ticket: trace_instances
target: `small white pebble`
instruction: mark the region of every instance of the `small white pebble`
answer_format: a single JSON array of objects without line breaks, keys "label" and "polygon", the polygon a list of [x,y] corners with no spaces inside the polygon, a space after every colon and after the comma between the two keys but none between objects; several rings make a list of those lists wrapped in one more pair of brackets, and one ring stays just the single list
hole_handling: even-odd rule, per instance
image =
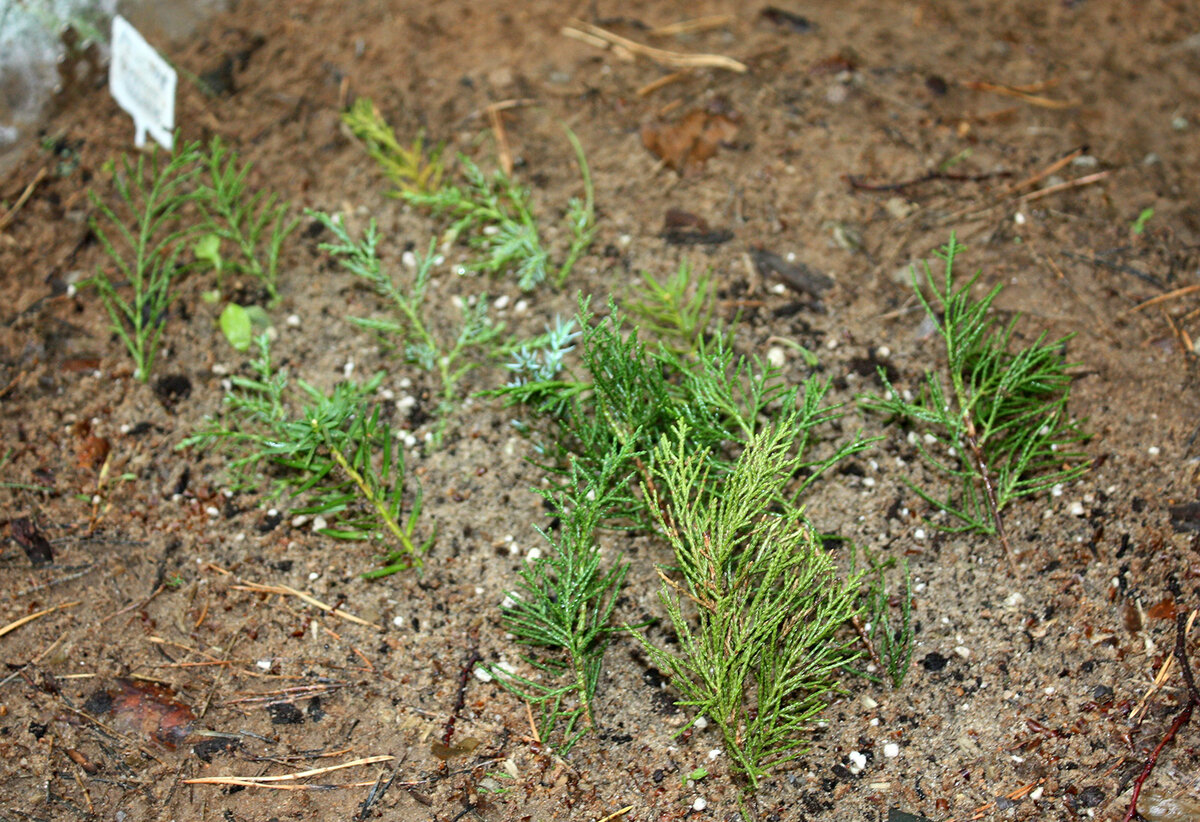
[{"label": "small white pebble", "polygon": [[290,327],[295,328],[299,328],[301,325],[301,318],[296,314],[290,314],[286,319],[286,324]]},{"label": "small white pebble", "polygon": [[914,593],[923,593],[927,587],[927,583],[923,582],[919,582],[914,584],[913,589]]},{"label": "small white pebble", "polygon": [[315,571],[309,573],[308,577],[309,581],[315,581],[320,578],[320,573]]},{"label": "small white pebble", "polygon": [[926,531],[922,528],[916,528],[913,534],[914,539],[919,540],[924,540],[926,537]]},{"label": "small white pebble", "polygon": [[1006,607],[1017,607],[1025,602],[1025,597],[1019,592],[1013,592],[1005,599],[1004,603]]},{"label": "small white pebble", "polygon": [[268,658],[256,660],[256,667],[263,671],[269,671],[273,665],[272,660]]},{"label": "small white pebble", "polygon": [[1024,757],[1019,756],[1015,755],[1011,755],[1010,760],[1017,764],[1021,764],[1025,761]]},{"label": "small white pebble", "polygon": [[1055,484],[1051,489],[1051,493],[1052,497],[1061,497],[1063,494],[1063,488],[1062,484]]},{"label": "small white pebble", "polygon": [[493,306],[498,310],[503,310],[508,306],[510,299],[508,295],[502,295],[494,301]]},{"label": "small white pebble", "polygon": [[317,515],[312,522],[312,529],[315,534],[328,527],[328,521],[322,516]]},{"label": "small white pebble", "polygon": [[1017,212],[1014,216],[1014,222],[1018,225],[1023,225],[1026,223],[1027,219],[1023,213]]},{"label": "small white pebble", "polygon": [[66,293],[67,298],[75,298],[77,291],[76,284],[72,283],[67,286]]},{"label": "small white pebble", "polygon": [[836,349],[838,345],[838,341],[835,337],[830,337],[826,342],[825,347],[830,350]]},{"label": "small white pebble", "polygon": [[400,379],[398,384],[400,388],[405,389],[409,389],[412,385],[412,381],[409,377],[404,377]]},{"label": "small white pebble", "polygon": [[535,561],[539,559],[543,555],[540,549],[535,547],[529,550],[526,556],[527,561]]},{"label": "small white pebble", "polygon": [[1151,446],[1147,449],[1147,453],[1151,456],[1157,456],[1162,452],[1158,446]]},{"label": "small white pebble", "polygon": [[386,401],[394,400],[396,394],[391,389],[385,388],[380,391],[380,397]]},{"label": "small white pebble", "polygon": [[409,433],[404,436],[403,440],[405,447],[412,448],[416,446],[417,442],[416,438],[413,434]]},{"label": "small white pebble", "polygon": [[795,262],[796,258],[796,254],[793,252],[788,252],[785,256],[786,261],[790,263]]},{"label": "small white pebble", "polygon": [[1044,790],[1043,786],[1039,786],[1032,791],[1028,796],[1030,800],[1037,801],[1043,796]]},{"label": "small white pebble", "polygon": [[216,517],[220,514],[219,509],[213,506],[209,506],[205,509],[208,517]]},{"label": "small white pebble", "polygon": [[865,769],[867,762],[866,755],[858,751],[852,751],[848,754],[848,758],[851,764],[849,768],[850,772],[855,775],[859,774]]},{"label": "small white pebble", "polygon": [[931,445],[936,444],[937,438],[931,434],[927,433],[922,436],[923,441],[927,445]]},{"label": "small white pebble", "polygon": [[518,300],[514,306],[514,311],[519,314],[525,313],[528,309],[529,305],[527,300],[523,299]]},{"label": "small white pebble", "polygon": [[954,652],[964,660],[969,659],[971,653],[970,649],[963,645],[959,645],[954,648]]},{"label": "small white pebble", "polygon": [[782,295],[786,293],[786,286],[781,283],[775,283],[770,286],[770,291],[774,294],[778,295]]},{"label": "small white pebble", "polygon": [[279,510],[275,508],[271,508],[266,512],[268,517],[275,517],[279,515]]},{"label": "small white pebble", "polygon": [[517,600],[513,595],[509,594],[504,597],[500,604],[500,608],[503,610],[510,609],[516,604]]},{"label": "small white pebble", "polygon": [[772,346],[768,351],[766,357],[769,364],[775,368],[782,368],[786,361],[786,355],[784,349],[779,346]]},{"label": "small white pebble", "polygon": [[1054,686],[1048,686],[1044,689],[1044,693],[1048,696],[1052,696],[1055,692]]},{"label": "small white pebble", "polygon": [[883,747],[883,753],[886,758],[895,758],[899,756],[900,749],[898,744],[894,742],[887,742]]},{"label": "small white pebble", "polygon": [[482,595],[484,592],[484,588],[481,586],[475,586],[474,591],[476,595]]},{"label": "small white pebble", "polygon": [[721,755],[722,751],[719,749],[711,749],[708,754],[707,757],[709,761],[714,761]]},{"label": "small white pebble", "polygon": [[223,376],[229,373],[229,367],[222,363],[215,363],[211,368],[211,373],[217,376]]},{"label": "small white pebble", "polygon": [[350,378],[354,371],[355,365],[354,361],[347,361],[344,365],[342,369],[344,378]]},{"label": "small white pebble", "polygon": [[487,671],[482,668],[476,668],[473,673],[478,680],[485,683],[493,681],[493,676]]},{"label": "small white pebble", "polygon": [[706,717],[702,716],[698,716],[693,725],[696,729],[701,730],[707,728],[708,724]]},{"label": "small white pebble", "polygon": [[398,615],[392,618],[392,624],[398,628],[402,628],[404,625],[404,621],[402,617]]},{"label": "small white pebble", "polygon": [[486,236],[494,236],[498,234],[500,230],[500,227],[495,225],[488,225],[483,228],[482,233]]},{"label": "small white pebble", "polygon": [[1084,505],[1080,501],[1076,501],[1071,504],[1069,511],[1070,515],[1077,517],[1082,517],[1085,513]]},{"label": "small white pebble", "polygon": [[694,801],[692,805],[692,809],[697,812],[705,810],[707,806],[707,802],[703,797],[699,797]]},{"label": "small white pebble", "polygon": [[125,435],[129,433],[132,429],[132,425],[127,423],[123,423],[119,429],[121,434]]},{"label": "small white pebble", "polygon": [[863,485],[868,488],[873,488],[876,484],[875,478],[871,477],[865,477],[862,481]]},{"label": "small white pebble", "polygon": [[879,346],[876,350],[876,359],[886,359],[891,356],[891,352],[889,346],[883,345],[885,346]]},{"label": "small white pebble", "polygon": [[402,253],[401,260],[402,264],[408,269],[413,270],[417,268],[417,257],[413,250],[407,250]]},{"label": "small white pebble", "polygon": [[292,519],[290,524],[294,528],[300,528],[308,522],[309,518],[305,515],[297,515]]},{"label": "small white pebble", "polygon": [[417,405],[417,399],[411,395],[406,395],[397,400],[397,410],[403,412],[407,412]]},{"label": "small white pebble", "polygon": [[868,695],[864,694],[860,700],[863,708],[869,711],[878,707],[878,702]]}]

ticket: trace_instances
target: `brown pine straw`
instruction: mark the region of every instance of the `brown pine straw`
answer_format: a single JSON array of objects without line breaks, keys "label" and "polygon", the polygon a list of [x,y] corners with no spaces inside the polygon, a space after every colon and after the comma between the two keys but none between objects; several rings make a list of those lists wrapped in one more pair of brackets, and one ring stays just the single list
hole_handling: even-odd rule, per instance
[{"label": "brown pine straw", "polygon": [[230,586],[234,590],[293,596],[331,615],[366,627],[379,628],[380,626],[333,607],[317,599],[311,595],[286,585],[266,585],[250,582],[245,582],[241,584]]},{"label": "brown pine straw", "polygon": [[727,56],[710,54],[673,52],[641,44],[586,22],[576,20],[569,26],[564,27],[560,32],[564,35],[603,48],[612,48],[625,51],[629,54],[644,57],[662,65],[678,68],[718,68],[744,74],[748,69],[745,64]]},{"label": "brown pine straw", "polygon": [[251,777],[226,776],[201,777],[182,780],[186,784],[201,784],[234,785],[246,787],[258,787],[279,790],[296,790],[358,787],[374,785],[376,780],[335,785],[282,784],[310,778],[339,770],[390,761],[394,761],[396,757],[389,755],[378,755],[354,760],[345,763],[283,775]]},{"label": "brown pine straw", "polygon": [[22,626],[52,613],[81,604],[82,600],[78,600],[58,605],[39,611],[16,620],[0,628],[0,636],[3,636]]}]

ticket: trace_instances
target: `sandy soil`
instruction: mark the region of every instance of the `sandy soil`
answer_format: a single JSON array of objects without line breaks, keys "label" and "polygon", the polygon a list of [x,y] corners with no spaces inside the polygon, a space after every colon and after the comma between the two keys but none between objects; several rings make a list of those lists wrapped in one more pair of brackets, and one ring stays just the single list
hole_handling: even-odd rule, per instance
[{"label": "sandy soil", "polygon": [[[519,179],[531,186],[555,254],[566,246],[558,215],[581,186],[560,123],[578,133],[595,177],[599,235],[564,289],[520,293],[512,282],[452,276],[466,249],[455,246],[435,285],[438,322],[452,321],[451,295],[506,295],[509,329],[528,336],[574,308],[575,292],[621,298],[642,270],[664,275],[685,258],[714,272],[725,318],[741,313],[737,349],[763,356],[778,337],[815,350],[840,402],[875,384],[868,362],[880,349],[906,386],[939,361],[912,305],[906,270],[957,231],[983,287],[1006,283],[997,310],[1024,313],[1021,336],[1074,334],[1072,414],[1089,417],[1091,471],[1061,492],[1015,505],[1007,522],[1021,565],[1014,576],[994,539],[936,533],[904,479],[935,483],[900,436],[872,418],[847,422],[888,438],[815,489],[808,510],[819,528],[910,562],[918,643],[911,672],[898,690],[848,678],[801,762],[766,781],[745,812],[761,820],[1121,819],[1136,777],[1188,699],[1177,667],[1160,689],[1150,685],[1174,647],[1176,619],[1200,601],[1197,520],[1178,506],[1197,501],[1197,293],[1200,246],[1200,8],[1189,2],[842,3],[797,7],[808,27],[732,3],[384,2],[273,4],[247,0],[184,42],[156,43],[182,70],[200,77],[228,62],[232,84],[215,98],[182,81],[177,110],[185,138],[221,137],[255,163],[252,181],[301,207],[343,212],[355,228],[377,219],[387,261],[439,231],[438,223],[386,196],[386,181],[338,121],[354,96],[371,96],[403,135],[420,129],[491,168],[497,153],[484,107],[505,99],[532,100],[504,120]],[[0,507],[7,536],[27,517],[52,545],[54,563],[35,569],[14,537],[0,553],[0,625],[37,615],[0,638],[0,819],[48,819],[738,819],[738,794],[713,727],[674,737],[688,719],[631,637],[615,641],[598,692],[601,729],[562,760],[532,739],[523,704],[466,672],[472,659],[516,661],[497,608],[545,519],[529,444],[512,429],[512,413],[476,398],[454,412],[442,448],[416,447],[410,461],[427,495],[421,533],[438,532],[424,572],[364,582],[372,547],[331,541],[266,510],[253,494],[225,495],[221,456],[174,450],[220,404],[225,376],[247,365],[218,333],[200,275],[182,281],[152,385],[139,384],[94,292],[68,288],[106,262],[89,228],[88,188],[111,197],[105,164],[130,148],[131,126],[95,75],[67,92],[43,142],[0,181],[0,216],[37,180],[21,209],[0,221],[0,418],[5,462]],[[344,320],[381,307],[318,249],[319,229],[305,220],[286,249],[275,354],[318,386],[386,369],[386,388],[417,399],[406,420],[420,444],[430,424],[432,382]],[[710,106],[735,115],[740,128],[706,163],[673,172],[642,146],[641,127]],[[1146,784],[1145,819],[1200,819],[1199,730],[1184,724]],[[669,50],[730,55],[750,70],[701,69],[639,94],[673,69],[602,50],[559,33],[574,16]],[[617,534],[604,539],[634,563],[618,617],[657,615],[655,563],[667,558],[662,544]],[[758,246],[798,260],[836,281],[819,306],[759,276],[748,254]],[[286,774],[372,756],[396,757],[322,775],[293,792],[184,782],[201,776]],[[732,236],[718,245],[674,246],[661,235],[668,209],[685,209]],[[289,596],[254,593],[249,583],[292,586],[372,624],[364,627]],[[717,13],[730,20],[699,32],[656,38],[646,28]],[[468,390],[497,386],[501,370],[472,371]],[[787,374],[800,381],[810,369],[788,351]],[[1016,187],[1074,152],[1073,160],[1027,186]],[[450,751],[438,748],[458,703]],[[703,765],[710,776],[687,785],[681,777]],[[1145,208],[1155,209],[1140,235],[1131,226]]]}]

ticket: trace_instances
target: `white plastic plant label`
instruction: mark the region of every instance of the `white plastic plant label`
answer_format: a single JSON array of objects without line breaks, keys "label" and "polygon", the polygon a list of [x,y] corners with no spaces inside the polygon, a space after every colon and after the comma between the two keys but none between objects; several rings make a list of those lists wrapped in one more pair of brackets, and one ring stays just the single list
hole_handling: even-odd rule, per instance
[{"label": "white plastic plant label", "polygon": [[121,107],[133,117],[135,128],[135,146],[144,147],[147,133],[167,150],[171,150],[173,143],[175,98],[177,79],[175,71],[125,18],[117,14],[113,19],[109,85],[111,93]]}]

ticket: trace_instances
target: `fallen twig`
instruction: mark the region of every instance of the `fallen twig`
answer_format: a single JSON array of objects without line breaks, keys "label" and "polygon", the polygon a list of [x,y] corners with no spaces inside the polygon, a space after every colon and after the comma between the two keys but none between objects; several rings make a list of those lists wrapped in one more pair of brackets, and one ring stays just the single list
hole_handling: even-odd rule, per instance
[{"label": "fallen twig", "polygon": [[560,32],[564,35],[600,47],[611,47],[623,49],[630,54],[645,57],[660,64],[680,68],[717,68],[729,70],[738,73],[745,73],[748,69],[746,65],[732,58],[722,55],[672,52],[638,43],[594,25],[581,21],[575,21],[571,26],[564,27]]},{"label": "fallen twig", "polygon": [[31,196],[36,187],[47,175],[47,169],[43,166],[37,173],[34,178],[26,187],[14,205],[2,216],[0,216],[0,231],[3,231],[14,218],[16,214],[23,206]]},{"label": "fallen twig", "polygon": [[854,190],[881,192],[900,191],[906,188],[932,181],[941,180],[959,182],[977,182],[999,177],[1010,177],[1012,172],[1004,171],[975,174],[964,174],[935,171],[913,178],[894,183],[873,184],[865,182],[862,177],[855,175],[844,175],[845,180]]},{"label": "fallen twig", "polygon": [[[1159,743],[1149,755],[1140,774],[1135,781],[1128,809],[1121,822],[1130,822],[1138,815],[1137,802],[1144,784],[1153,770],[1162,752],[1190,719],[1195,708],[1200,705],[1200,694],[1187,655],[1187,636],[1200,611],[1194,610],[1189,613],[1179,613],[1176,618],[1176,639],[1171,658],[1177,661],[1182,672],[1185,683],[1187,700],[1183,709],[1176,717]],[[1164,664],[1163,671],[1168,669]]]},{"label": "fallen twig", "polygon": [[1036,106],[1051,109],[1062,109],[1071,108],[1080,104],[1076,101],[1057,100],[1032,93],[1020,87],[991,83],[983,81],[962,81],[963,87],[973,90],[989,92],[1011,97]]},{"label": "fallen twig", "polygon": [[50,607],[26,616],[12,622],[0,628],[0,636],[3,636],[22,626],[52,613],[81,604],[82,600],[78,600]]},{"label": "fallen twig", "polygon": [[250,582],[245,582],[239,585],[230,586],[234,590],[238,590],[258,593],[275,594],[293,596],[333,616],[367,627],[380,628],[378,624],[369,622],[325,603],[306,593],[285,585],[266,585]]},{"label": "fallen twig", "polygon": [[1123,315],[1139,311],[1143,309],[1193,292],[1200,291],[1200,284],[1192,284],[1155,297],[1145,301],[1121,313]]},{"label": "fallen twig", "polygon": [[339,770],[395,760],[396,757],[389,755],[378,755],[358,759],[336,765],[283,775],[250,777],[224,776],[201,777],[183,780],[184,784],[207,784],[236,785],[248,787],[263,787],[294,790],[299,789],[357,787],[375,785],[375,780],[365,782],[331,786],[293,785],[279,784],[310,778]]}]

